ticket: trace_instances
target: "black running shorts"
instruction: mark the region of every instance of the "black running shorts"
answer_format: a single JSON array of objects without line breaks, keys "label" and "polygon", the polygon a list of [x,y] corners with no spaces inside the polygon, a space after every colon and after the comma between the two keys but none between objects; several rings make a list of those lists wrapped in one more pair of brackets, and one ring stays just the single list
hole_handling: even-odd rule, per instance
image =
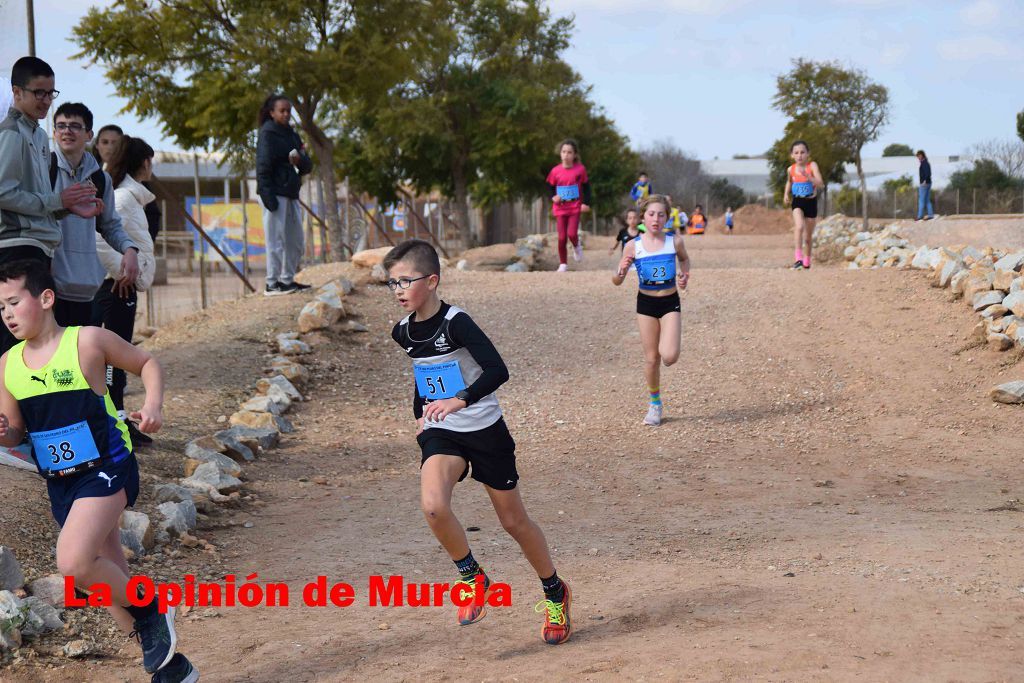
[{"label": "black running shorts", "polygon": [[472,478],[494,489],[501,490],[510,490],[516,487],[519,477],[515,464],[515,443],[502,418],[493,424],[483,429],[470,432],[461,432],[432,427],[421,432],[417,437],[422,453],[421,464],[434,455],[451,455],[463,458],[467,463],[466,468],[460,477],[459,481],[465,478],[472,467]]},{"label": "black running shorts", "polygon": [[638,292],[636,312],[640,315],[647,316],[660,319],[668,313],[681,311],[681,303],[678,291],[668,296],[657,297]]},{"label": "black running shorts", "polygon": [[135,455],[131,454],[115,464],[106,465],[64,478],[47,479],[48,492],[53,516],[62,528],[75,500],[86,497],[105,497],[115,494],[124,488],[127,498],[127,507],[133,507],[139,492],[139,469]]},{"label": "black running shorts", "polygon": [[816,197],[798,197],[794,196],[792,199],[792,209],[802,209],[805,218],[816,218],[817,216],[818,202]]}]

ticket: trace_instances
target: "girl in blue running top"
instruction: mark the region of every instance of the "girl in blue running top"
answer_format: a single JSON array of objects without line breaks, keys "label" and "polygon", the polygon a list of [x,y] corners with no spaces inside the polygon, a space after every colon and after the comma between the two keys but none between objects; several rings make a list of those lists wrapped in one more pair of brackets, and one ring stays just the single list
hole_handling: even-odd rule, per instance
[{"label": "girl in blue running top", "polygon": [[794,162],[787,170],[787,180],[784,192],[784,203],[791,205],[794,222],[794,269],[809,269],[811,265],[812,238],[817,216],[817,191],[824,186],[822,176],[817,164],[810,159],[809,146],[802,140],[796,140],[791,147],[791,156]]},{"label": "girl in blue running top", "polygon": [[636,237],[625,246],[622,259],[612,280],[616,286],[621,285],[632,265],[636,268],[639,284],[637,300],[637,317],[644,354],[644,373],[650,395],[650,404],[643,424],[656,425],[661,424],[663,408],[660,396],[660,363],[671,367],[680,356],[681,312],[679,289],[685,290],[689,279],[690,261],[684,246],[682,235],[663,229],[671,212],[671,204],[664,195],[651,195],[640,205],[646,232]]}]

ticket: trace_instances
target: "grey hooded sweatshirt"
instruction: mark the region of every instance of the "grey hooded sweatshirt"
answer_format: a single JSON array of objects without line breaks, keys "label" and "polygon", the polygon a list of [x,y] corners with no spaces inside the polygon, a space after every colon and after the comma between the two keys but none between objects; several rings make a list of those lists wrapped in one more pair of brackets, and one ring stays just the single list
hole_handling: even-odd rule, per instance
[{"label": "grey hooded sweatshirt", "polygon": [[37,122],[12,107],[4,120],[0,121],[0,247],[29,246],[40,248],[50,257],[62,238],[55,213],[63,211],[60,195],[52,190],[49,183],[49,149],[47,136]]},{"label": "grey hooded sweatshirt", "polygon": [[[96,218],[85,219],[70,213],[59,221],[63,239],[53,255],[52,272],[57,284],[57,293],[60,298],[75,302],[91,302],[106,276],[106,271],[97,255],[96,236],[98,231],[106,243],[121,255],[129,248],[140,249],[129,237],[115,208],[114,192],[110,176],[104,172],[106,183],[103,197],[104,207],[103,214]],[[83,182],[101,167],[91,153],[85,153],[77,169],[73,169],[56,144],[54,152],[57,160],[57,175],[53,191],[59,193],[76,183]]]}]

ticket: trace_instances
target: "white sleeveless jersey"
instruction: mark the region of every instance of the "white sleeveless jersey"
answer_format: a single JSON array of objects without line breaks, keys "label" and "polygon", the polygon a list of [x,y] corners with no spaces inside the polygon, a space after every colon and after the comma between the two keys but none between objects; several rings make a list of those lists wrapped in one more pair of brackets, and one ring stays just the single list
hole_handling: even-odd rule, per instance
[{"label": "white sleeveless jersey", "polygon": [[[451,337],[449,330],[451,320],[458,314],[466,311],[451,305],[438,329],[432,337],[422,340],[413,339],[409,331],[411,314],[399,322],[399,341],[412,360],[417,391],[426,403],[437,400],[454,397],[457,392],[468,387],[480,377],[483,371],[468,350]],[[438,428],[461,432],[472,432],[491,426],[503,416],[495,394],[491,393],[476,402],[438,422],[424,421],[424,429]]]},{"label": "white sleeveless jersey", "polygon": [[675,232],[669,231],[664,233],[665,237],[662,248],[654,252],[649,252],[643,245],[642,235],[638,235],[634,240],[635,252],[635,259],[634,263],[639,281],[639,289],[644,290],[663,290],[675,287],[676,265]]}]

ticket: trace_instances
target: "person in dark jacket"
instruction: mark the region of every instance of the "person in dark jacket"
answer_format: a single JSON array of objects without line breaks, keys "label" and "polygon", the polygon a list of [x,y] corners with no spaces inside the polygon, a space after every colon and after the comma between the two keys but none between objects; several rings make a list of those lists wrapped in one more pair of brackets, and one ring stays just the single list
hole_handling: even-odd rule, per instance
[{"label": "person in dark jacket", "polygon": [[919,149],[916,154],[919,164],[919,189],[918,193],[919,197],[916,220],[930,220],[934,218],[933,206],[930,198],[932,181],[931,170],[930,164],[924,151]]},{"label": "person in dark jacket", "polygon": [[291,103],[284,95],[275,94],[268,97],[260,110],[257,149],[257,190],[264,207],[263,221],[266,245],[266,295],[285,294],[310,288],[307,284],[295,283],[294,277],[299,268],[304,249],[304,242],[298,198],[301,185],[301,176],[312,172],[312,163],[297,132],[290,125]]}]

